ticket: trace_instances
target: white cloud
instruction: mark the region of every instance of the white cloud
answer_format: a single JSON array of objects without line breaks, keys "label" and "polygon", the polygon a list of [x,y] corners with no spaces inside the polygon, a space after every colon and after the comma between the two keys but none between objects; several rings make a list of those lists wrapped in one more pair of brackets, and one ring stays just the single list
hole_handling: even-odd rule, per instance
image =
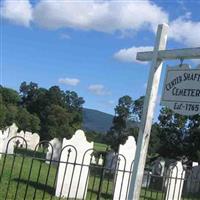
[{"label": "white cloud", "polygon": [[94,85],[90,85],[88,88],[89,91],[94,94],[100,96],[106,95],[110,95],[110,92],[103,86],[105,85],[99,84],[92,84]]},{"label": "white cloud", "polygon": [[61,33],[60,35],[60,39],[68,40],[71,39],[71,36],[66,33]]},{"label": "white cloud", "polygon": [[150,51],[154,50],[152,49],[154,48],[150,46],[142,47],[137,47],[133,46],[133,47],[125,49],[122,49],[115,53],[114,56],[115,59],[125,62],[132,62],[145,63],[147,62],[141,62],[137,60],[136,59],[137,52]]},{"label": "white cloud", "polygon": [[180,17],[170,23],[170,28],[169,37],[178,42],[184,43],[186,46],[195,47],[200,46],[200,21],[195,22],[191,20],[190,20],[188,15],[185,16],[181,17]]},{"label": "white cloud", "polygon": [[71,0],[65,1],[51,1],[41,0],[36,6],[34,10],[34,17],[35,23],[43,27],[54,29],[62,28],[67,27],[77,29],[88,30],[92,30],[104,32],[113,32],[117,30],[123,31],[128,30],[132,30],[136,31],[142,28],[147,27],[152,30],[156,28],[158,23],[167,22],[168,20],[168,15],[160,7],[153,3],[147,0],[143,1],[123,1],[119,2],[113,1],[75,1]]},{"label": "white cloud", "polygon": [[[98,1],[93,0],[89,1],[76,1],[72,0],[62,1],[53,1],[41,0],[36,2],[34,6],[31,5],[30,0],[5,0],[1,2],[1,16],[6,19],[12,22],[20,25],[29,26],[31,22],[36,24],[44,28],[52,29],[67,28],[86,30],[93,30],[102,32],[111,33],[118,31],[124,36],[128,35],[140,30],[150,30],[156,33],[157,25],[164,22],[168,22],[168,13],[159,6],[149,0],[139,1],[132,0],[128,1],[113,1],[115,0],[105,1],[102,0]],[[170,32],[168,36],[178,42],[183,43],[187,46],[200,46],[200,21],[192,21],[190,18],[190,13],[186,11],[186,15],[169,22],[170,26]]]},{"label": "white cloud", "polygon": [[80,82],[80,80],[76,78],[61,78],[57,81],[60,83],[72,86],[75,86],[79,84]]},{"label": "white cloud", "polygon": [[29,1],[30,0],[7,0],[3,2],[1,6],[1,13],[0,13],[2,17],[16,24],[22,25],[27,27],[29,26],[32,19],[32,7]]}]

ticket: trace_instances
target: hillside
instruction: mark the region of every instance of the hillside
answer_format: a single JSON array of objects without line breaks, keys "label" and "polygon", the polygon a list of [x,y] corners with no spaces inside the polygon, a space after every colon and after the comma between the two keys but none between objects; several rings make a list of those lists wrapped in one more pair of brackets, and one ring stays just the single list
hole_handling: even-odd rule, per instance
[{"label": "hillside", "polygon": [[104,133],[112,126],[112,123],[113,115],[109,114],[99,111],[91,109],[84,108],[83,111],[83,129],[89,131],[94,131]]}]

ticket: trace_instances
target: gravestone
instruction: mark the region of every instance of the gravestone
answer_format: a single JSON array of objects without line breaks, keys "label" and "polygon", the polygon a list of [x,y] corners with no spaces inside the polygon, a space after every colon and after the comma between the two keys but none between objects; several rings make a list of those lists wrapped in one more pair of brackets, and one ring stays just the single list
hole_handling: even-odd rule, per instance
[{"label": "gravestone", "polygon": [[112,150],[111,150],[107,152],[106,157],[106,165],[105,163],[106,172],[111,173],[111,174],[115,173],[115,171],[117,163],[117,157],[116,153]]},{"label": "gravestone", "polygon": [[153,165],[152,172],[153,175],[157,175],[162,176],[164,175],[165,163],[164,159],[163,161],[162,158],[158,158],[158,160],[157,158]]},{"label": "gravestone", "polygon": [[21,138],[25,138],[25,134],[24,131],[19,131],[21,132],[17,133],[18,138],[17,136],[16,141],[18,143],[18,147],[22,148],[26,148],[26,142]]},{"label": "gravestone", "polygon": [[[8,129],[9,131],[8,127],[5,131],[1,131],[0,134],[0,152],[2,153],[13,154],[14,150],[14,140],[8,137],[9,132]],[[0,157],[1,159],[1,155]]]},{"label": "gravestone", "polygon": [[9,132],[8,137],[11,138],[16,136],[17,134],[18,128],[14,122],[10,127],[8,127]]},{"label": "gravestone", "polygon": [[26,142],[27,144],[27,149],[29,149],[33,151],[35,150],[37,151],[39,146],[38,145],[39,141],[40,143],[40,137],[37,133],[33,133],[33,134],[30,132],[28,131],[24,132],[22,131],[18,134],[17,135],[22,137],[26,140],[24,142],[24,140],[20,138],[16,138],[20,141],[20,146],[24,148],[26,147]]},{"label": "gravestone", "polygon": [[152,173],[153,172],[145,170],[144,173],[142,183],[142,187],[147,188],[149,187],[151,179]]},{"label": "gravestone", "polygon": [[180,160],[174,164],[172,164],[169,168],[167,172],[167,178],[168,176],[167,183],[167,189],[166,196],[165,200],[181,200],[181,198],[183,187],[185,175],[185,170],[184,172],[183,166]]},{"label": "gravestone", "polygon": [[130,183],[130,178],[131,172],[133,165],[134,158],[136,149],[136,144],[135,139],[133,136],[129,136],[125,144],[124,145],[120,145],[119,150],[118,164],[118,168],[116,174],[116,181],[113,199],[121,199],[125,200],[128,198],[128,194]]},{"label": "gravestone", "polygon": [[192,167],[192,170],[191,170],[187,180],[187,193],[190,193],[195,194],[200,193],[200,166],[196,166]]},{"label": "gravestone", "polygon": [[37,133],[33,133],[31,139],[29,143],[30,149],[35,150],[37,151],[39,146],[40,145],[38,145],[40,141],[40,137]]},{"label": "gravestone", "polygon": [[150,187],[153,189],[158,190],[162,190],[163,184],[163,177],[165,169],[165,161],[161,158],[156,159],[153,163],[152,172],[152,174],[150,183]]},{"label": "gravestone", "polygon": [[101,154],[98,160],[98,165],[103,165],[103,161],[102,154]]},{"label": "gravestone", "polygon": [[34,150],[30,144],[32,137],[32,133],[28,131],[25,131],[24,138],[26,140],[27,144],[27,149],[29,149]]},{"label": "gravestone", "polygon": [[[86,197],[87,191],[89,167],[91,158],[91,153],[92,155],[93,150],[89,151],[86,150],[93,149],[93,142],[88,142],[86,139],[84,132],[81,130],[77,130],[73,136],[70,140],[68,140],[64,138],[63,140],[61,153],[61,157],[60,161],[63,163],[59,163],[59,167],[57,179],[56,192],[55,196],[60,197],[58,196],[64,197],[81,199],[85,199]],[[84,166],[81,165],[84,164]],[[75,165],[73,164],[76,163]]]},{"label": "gravestone", "polygon": [[192,167],[198,166],[198,162],[192,162]]},{"label": "gravestone", "polygon": [[50,162],[51,159],[52,161],[51,163],[55,164],[59,164],[56,162],[59,161],[61,149],[62,149],[62,145],[59,139],[57,138],[52,139],[49,143],[50,143],[48,147],[48,150],[46,156],[46,161],[47,159],[46,163],[49,164]]},{"label": "gravestone", "polygon": [[92,164],[96,164],[96,159],[94,155],[93,154],[91,162]]}]

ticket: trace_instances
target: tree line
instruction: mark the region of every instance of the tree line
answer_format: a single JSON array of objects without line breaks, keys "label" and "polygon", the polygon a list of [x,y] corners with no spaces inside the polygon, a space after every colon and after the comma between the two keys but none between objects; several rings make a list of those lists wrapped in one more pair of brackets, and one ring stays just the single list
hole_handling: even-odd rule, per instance
[{"label": "tree line", "polygon": [[[175,113],[171,110],[165,107],[162,107],[159,114],[158,119],[152,126],[150,141],[148,152],[148,156],[161,156],[166,158],[177,159],[185,157],[190,160],[200,162],[200,115],[196,115],[188,117],[180,115]],[[115,115],[113,119],[113,125],[107,133],[105,137],[105,141],[116,151],[118,150],[119,144],[123,144],[126,140],[129,135],[133,135],[137,142],[138,129],[139,131],[138,124],[140,123],[141,119],[144,98],[143,96],[136,100],[134,100],[129,96],[124,96],[119,99],[118,104],[115,109]]]},{"label": "tree line", "polygon": [[[84,99],[78,96],[77,92],[66,90],[68,91],[63,91],[57,86],[53,86],[48,89],[39,87],[37,83],[29,82],[31,83],[22,82],[18,92],[12,89],[0,86],[0,130],[10,125],[14,122],[16,123],[20,130],[24,130],[34,132],[38,132],[42,140],[49,140],[55,137],[62,139],[63,137],[70,138],[75,131],[82,127],[83,118],[82,114]],[[191,116],[191,117],[182,116],[165,107],[162,107],[159,114],[158,119],[152,126],[150,141],[148,152],[148,156],[161,156],[176,159],[185,156],[191,160],[200,162],[200,115]],[[144,95],[134,101],[130,96],[126,95],[119,99],[115,109],[112,126],[108,132],[104,135],[94,132],[95,131],[87,133],[88,139],[91,140],[108,144],[108,145],[117,152],[119,145],[124,143],[129,135],[133,135],[137,142],[138,126],[141,120],[144,99]]]},{"label": "tree line", "polygon": [[69,138],[77,129],[81,128],[82,122],[82,108],[84,101],[83,97],[79,97],[77,93],[73,91],[65,91],[61,90],[58,86],[53,86],[48,89],[43,88],[38,86],[38,84],[31,82],[30,83],[22,82],[20,86],[19,93],[13,89],[7,88],[0,86],[0,129],[10,125],[14,122],[16,123],[20,130],[23,130],[35,132],[39,132],[41,139],[49,140],[55,137],[61,138],[65,137]]}]

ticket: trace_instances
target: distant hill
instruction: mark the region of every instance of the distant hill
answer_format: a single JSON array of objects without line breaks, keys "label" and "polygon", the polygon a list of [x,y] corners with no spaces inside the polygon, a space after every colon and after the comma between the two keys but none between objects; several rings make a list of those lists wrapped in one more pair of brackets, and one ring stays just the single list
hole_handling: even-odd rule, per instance
[{"label": "distant hill", "polygon": [[104,133],[108,131],[112,125],[113,115],[109,114],[96,110],[84,108],[83,111],[83,129],[87,131],[94,131],[102,133]]}]

